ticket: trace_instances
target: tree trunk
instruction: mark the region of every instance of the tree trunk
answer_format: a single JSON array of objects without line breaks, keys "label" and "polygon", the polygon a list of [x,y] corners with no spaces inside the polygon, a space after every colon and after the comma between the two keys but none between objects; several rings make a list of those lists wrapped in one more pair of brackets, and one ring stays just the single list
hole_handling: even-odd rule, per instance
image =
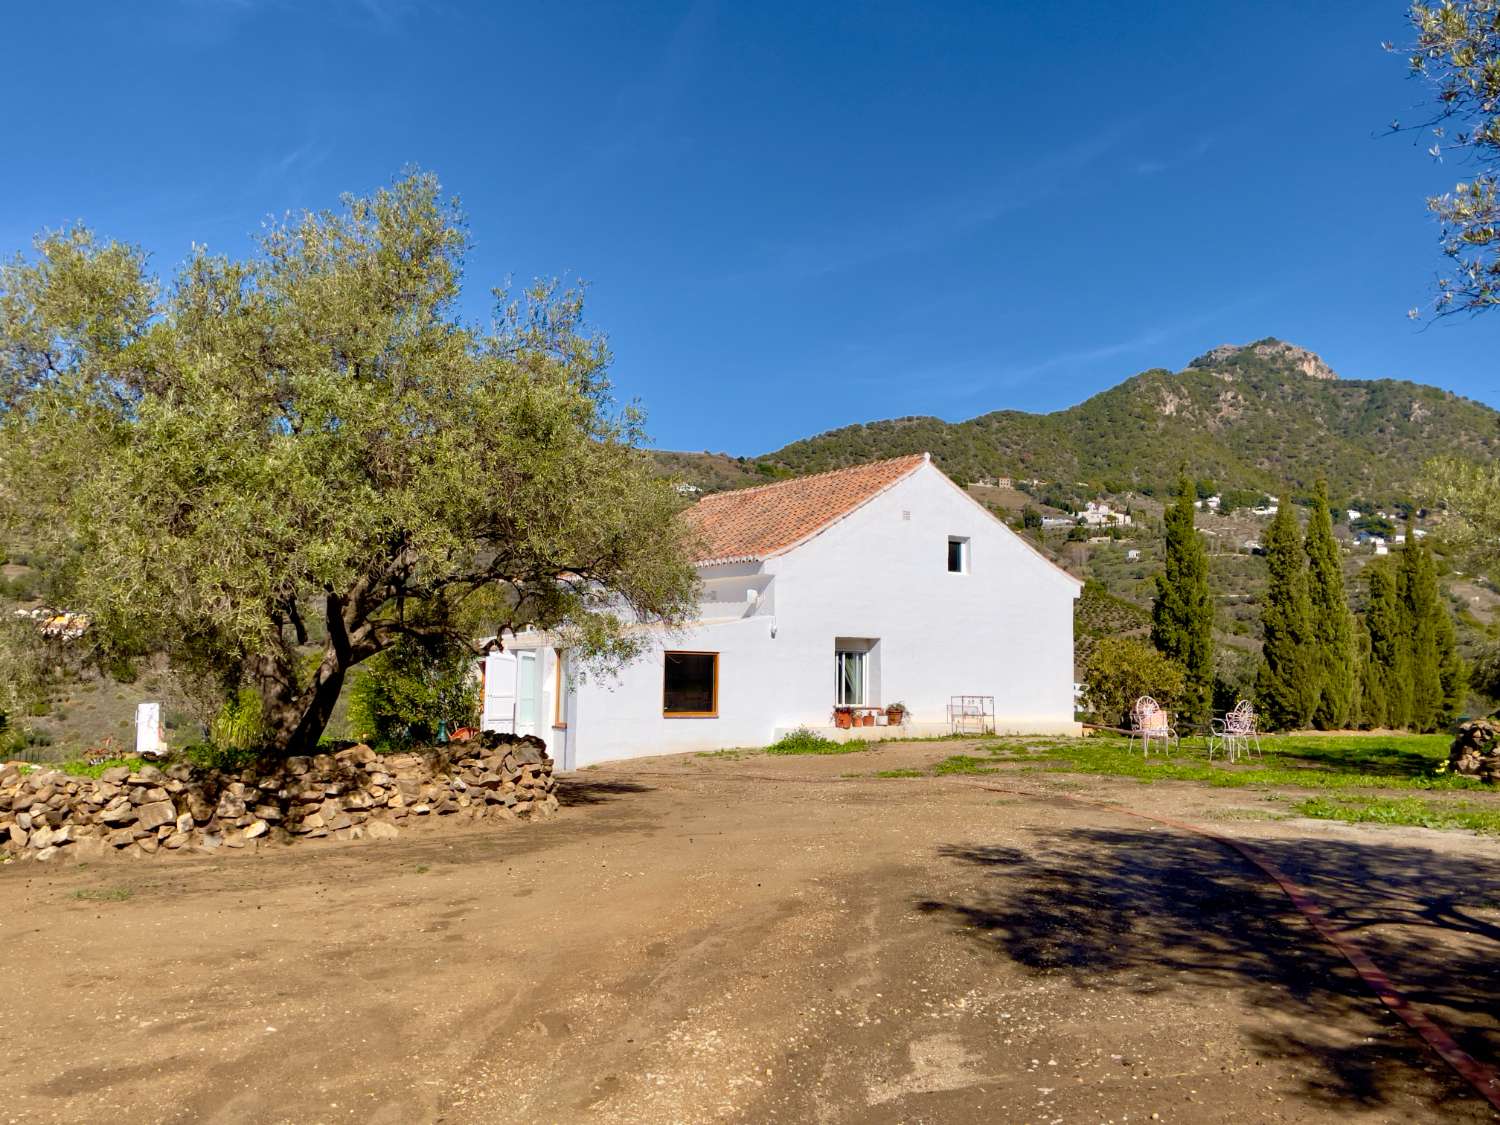
[{"label": "tree trunk", "polygon": [[311,684],[298,693],[284,682],[262,681],[262,712],[268,750],[275,756],[285,757],[315,753],[320,739],[330,720],[344,682],[349,665],[331,646],[325,653]]}]

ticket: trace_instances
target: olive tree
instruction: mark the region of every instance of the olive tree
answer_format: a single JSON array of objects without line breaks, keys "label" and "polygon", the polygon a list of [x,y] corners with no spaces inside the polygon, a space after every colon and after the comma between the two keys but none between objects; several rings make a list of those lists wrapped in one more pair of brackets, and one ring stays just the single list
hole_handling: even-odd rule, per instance
[{"label": "olive tree", "polygon": [[1436,158],[1455,156],[1467,163],[1464,177],[1451,191],[1427,200],[1441,227],[1441,246],[1451,265],[1447,276],[1438,279],[1437,313],[1480,312],[1500,306],[1500,0],[1439,0],[1411,4],[1408,18],[1417,38],[1407,49],[1411,74],[1431,82],[1437,103],[1431,118],[1420,126],[1433,136],[1429,151]]},{"label": "olive tree", "polygon": [[56,561],[67,608],[91,615],[88,644],[101,663],[163,652],[179,672],[214,685],[225,699],[247,685],[260,694],[267,749],[287,755],[316,745],[350,668],[405,639],[468,639],[533,625],[560,630],[581,657],[607,663],[629,657],[641,643],[638,622],[680,623],[694,600],[694,576],[675,516],[679,500],[639,450],[641,417],[611,403],[606,342],[586,328],[580,294],[541,284],[516,299],[497,289],[491,323],[469,325],[455,311],[467,238],[462,216],[431,175],[411,172],[370,196],[270,224],[252,254],[241,261],[197,249],[169,282],[152,276],[142,251],[77,228],[38,237],[34,253],[0,269],[0,514]]}]

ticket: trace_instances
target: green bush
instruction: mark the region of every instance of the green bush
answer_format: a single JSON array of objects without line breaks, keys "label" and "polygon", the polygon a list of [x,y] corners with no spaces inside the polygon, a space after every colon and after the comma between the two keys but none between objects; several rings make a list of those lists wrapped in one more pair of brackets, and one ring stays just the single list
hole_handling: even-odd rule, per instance
[{"label": "green bush", "polygon": [[472,654],[458,644],[422,644],[407,640],[367,660],[359,671],[350,690],[348,721],[353,736],[383,746],[404,746],[432,742],[445,730],[478,723],[480,710],[479,683],[474,674]]},{"label": "green bush", "polygon": [[858,742],[842,743],[822,737],[807,728],[797,728],[766,748],[766,753],[788,755],[815,754],[837,754],[868,748],[868,744]]},{"label": "green bush", "polygon": [[209,740],[214,747],[228,751],[239,751],[251,749],[261,743],[264,730],[261,699],[253,689],[241,688],[235,695],[224,703],[209,725]]},{"label": "green bush", "polygon": [[1176,706],[1183,692],[1185,676],[1182,668],[1144,641],[1130,637],[1106,637],[1098,641],[1084,669],[1085,701],[1089,710],[1102,725],[1124,727],[1128,725],[1130,709],[1140,696],[1151,696],[1163,707],[1170,710]]}]

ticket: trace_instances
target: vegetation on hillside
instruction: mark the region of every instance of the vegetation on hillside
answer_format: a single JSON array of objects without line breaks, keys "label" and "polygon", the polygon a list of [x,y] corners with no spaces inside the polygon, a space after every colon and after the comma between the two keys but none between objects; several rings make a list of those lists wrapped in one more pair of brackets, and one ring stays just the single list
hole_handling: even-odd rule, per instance
[{"label": "vegetation on hillside", "polygon": [[940,467],[963,483],[998,477],[1086,484],[1087,490],[1168,492],[1179,463],[1187,462],[1199,476],[1252,496],[1291,486],[1295,495],[1307,495],[1322,476],[1333,498],[1389,508],[1416,495],[1420,466],[1439,450],[1479,459],[1500,453],[1500,413],[1482,404],[1430,386],[1389,379],[1365,381],[1314,377],[1298,367],[1272,340],[1240,349],[1218,349],[1176,374],[1160,369],[1143,372],[1066,410],[1044,415],[1004,410],[954,424],[930,417],[907,417],[847,427],[795,442],[761,459],[802,474],[921,451],[931,451]]}]

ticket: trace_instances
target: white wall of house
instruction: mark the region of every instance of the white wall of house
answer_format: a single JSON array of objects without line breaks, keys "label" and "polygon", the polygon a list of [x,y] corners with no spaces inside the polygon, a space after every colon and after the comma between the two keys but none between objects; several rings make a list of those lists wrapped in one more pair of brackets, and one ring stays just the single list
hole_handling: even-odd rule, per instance
[{"label": "white wall of house", "polygon": [[[545,636],[521,634],[507,648],[541,648],[539,713],[550,719],[540,733],[563,769],[634,756],[767,744],[779,729],[830,726],[834,697],[835,638],[846,638],[869,650],[867,704],[905,703],[916,728],[944,723],[952,695],[993,695],[998,730],[1021,733],[1073,733],[1073,604],[1081,585],[1028,546],[931,465],[926,463],[857,510],[785,553],[760,562],[704,567],[703,622],[675,634],[658,636],[645,654],[612,677],[563,675],[560,706],[554,653]],[[719,653],[718,716],[670,718],[663,715],[663,652],[673,650]],[[948,572],[949,537],[967,539],[967,572]]]}]

